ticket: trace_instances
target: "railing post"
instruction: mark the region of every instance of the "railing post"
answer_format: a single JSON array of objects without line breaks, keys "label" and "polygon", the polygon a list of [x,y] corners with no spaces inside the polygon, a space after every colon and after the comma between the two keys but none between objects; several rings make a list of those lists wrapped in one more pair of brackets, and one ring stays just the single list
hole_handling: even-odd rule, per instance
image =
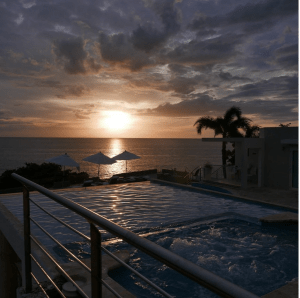
[{"label": "railing post", "polygon": [[26,293],[28,293],[32,292],[31,265],[31,250],[30,229],[30,208],[29,195],[29,191],[28,189],[24,184],[23,189],[23,209],[24,231],[24,241],[25,265],[25,289]]},{"label": "railing post", "polygon": [[94,224],[90,223],[91,248],[91,288],[92,298],[102,298],[102,273],[101,242],[101,235],[98,229]]}]

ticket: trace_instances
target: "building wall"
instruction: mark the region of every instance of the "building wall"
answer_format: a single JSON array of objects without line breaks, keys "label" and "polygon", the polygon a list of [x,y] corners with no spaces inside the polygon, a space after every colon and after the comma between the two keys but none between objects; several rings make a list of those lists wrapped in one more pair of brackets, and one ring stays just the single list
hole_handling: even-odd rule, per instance
[{"label": "building wall", "polygon": [[[262,128],[260,132],[260,138],[264,138],[264,186],[285,189],[289,189],[291,186],[291,147],[286,145],[281,144],[281,141],[285,139],[298,139],[298,127],[274,127],[270,128]],[[299,146],[292,146],[296,148]]]}]

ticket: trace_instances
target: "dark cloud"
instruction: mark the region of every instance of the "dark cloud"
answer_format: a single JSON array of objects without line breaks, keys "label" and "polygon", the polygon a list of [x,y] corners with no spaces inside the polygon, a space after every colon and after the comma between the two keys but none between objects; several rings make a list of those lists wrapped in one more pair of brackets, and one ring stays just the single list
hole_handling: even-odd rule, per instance
[{"label": "dark cloud", "polygon": [[286,69],[298,70],[298,44],[294,44],[292,45],[284,46],[279,48],[275,50],[276,62],[278,64],[282,67]]},{"label": "dark cloud", "polygon": [[297,108],[298,102],[296,99],[292,99],[284,101],[278,100],[265,100],[259,99],[248,101],[232,101],[225,99],[216,100],[211,96],[204,93],[195,94],[192,99],[179,102],[174,104],[168,103],[158,106],[157,108],[140,111],[141,115],[154,116],[177,117],[195,117],[210,116],[215,117],[223,115],[225,111],[232,106],[236,106],[240,107],[244,115],[255,115],[264,120],[271,120],[276,121],[278,118],[281,121],[298,121],[298,115]]},{"label": "dark cloud", "polygon": [[204,35],[215,28],[220,28],[232,25],[241,25],[237,30],[243,30],[248,34],[261,32],[275,25],[280,18],[284,18],[296,14],[298,10],[298,1],[294,0],[266,0],[268,1],[253,2],[249,1],[248,3],[237,5],[229,12],[223,15],[222,13],[212,16],[207,16],[202,14],[193,19],[189,26],[192,30],[197,30],[199,35]]},{"label": "dark cloud", "polygon": [[109,36],[101,32],[100,37],[100,50],[102,58],[104,61],[112,64],[131,69],[131,70],[136,71],[142,69],[143,67],[151,65],[153,62],[149,58],[147,54],[134,48],[131,42],[128,37],[124,34],[120,33]]},{"label": "dark cloud", "polygon": [[232,81],[236,80],[241,81],[249,81],[249,78],[237,76],[234,76],[228,72],[225,72],[221,71],[218,76],[223,80],[226,81]]},{"label": "dark cloud", "polygon": [[131,40],[134,46],[138,49],[147,52],[147,53],[165,43],[168,38],[180,30],[180,22],[179,24],[180,16],[178,10],[174,6],[174,0],[168,0],[164,1],[158,1],[154,3],[153,8],[154,10],[160,18],[164,29],[159,30],[151,24],[147,24],[142,26],[140,24],[137,29],[132,32]]},{"label": "dark cloud", "polygon": [[90,92],[90,91],[86,86],[82,85],[77,85],[75,86],[68,86],[66,89],[66,93],[69,95],[77,97],[80,97]]},{"label": "dark cloud", "polygon": [[268,80],[264,80],[249,84],[243,85],[239,87],[235,88],[235,92],[223,99],[236,99],[247,98],[268,97],[272,97],[278,99],[282,99],[284,100],[286,95],[287,95],[286,91],[288,90],[290,97],[297,97],[298,93],[298,76],[289,77],[291,76],[278,76],[280,77],[275,77]]},{"label": "dark cloud", "polygon": [[6,120],[11,119],[12,113],[11,111],[3,109],[0,109],[0,120]]},{"label": "dark cloud", "polygon": [[65,99],[70,96],[81,97],[89,93],[90,93],[90,89],[85,85],[81,84],[73,85],[69,85],[63,84],[59,81],[55,80],[49,80],[51,79],[46,80],[42,80],[38,79],[40,80],[35,80],[35,84],[37,87],[46,88],[50,88],[55,90],[59,90],[64,93],[56,95],[57,98]]},{"label": "dark cloud", "polygon": [[242,36],[228,34],[209,39],[203,41],[193,40],[188,43],[182,44],[177,47],[173,50],[166,53],[163,57],[166,61],[171,62],[187,64],[200,66],[204,68],[208,67],[210,68],[217,64],[222,63],[226,63],[232,58],[236,56],[239,52],[236,47],[238,45],[242,43]]},{"label": "dark cloud", "polygon": [[59,89],[63,88],[63,86],[60,81],[54,80],[36,80],[36,86],[40,87],[51,88],[55,88]]},{"label": "dark cloud", "polygon": [[177,76],[179,77],[175,77],[168,82],[170,90],[178,94],[188,94],[196,90],[196,86],[203,80],[198,76],[191,78],[181,77]]},{"label": "dark cloud", "polygon": [[64,65],[64,70],[69,74],[86,74],[90,72],[96,73],[100,70],[101,66],[94,61],[96,60],[92,57],[89,57],[89,55],[85,48],[85,42],[80,38],[74,38],[76,39],[63,40],[54,42],[53,46],[53,50],[58,62]]},{"label": "dark cloud", "polygon": [[284,17],[295,14],[298,10],[298,1],[294,0],[266,0],[268,1],[255,2],[257,3],[250,2],[245,5],[239,5],[228,14],[226,16],[227,22],[231,24],[235,24],[249,22],[253,23],[254,22],[258,22],[265,21],[268,19],[272,19],[280,17]]},{"label": "dark cloud", "polygon": [[69,20],[70,14],[70,13],[64,6],[60,6],[56,4],[52,3],[47,3],[43,2],[45,3],[37,3],[37,5],[34,5],[30,10],[30,14],[36,21],[53,23],[62,24],[60,23],[65,23]]},{"label": "dark cloud", "polygon": [[214,98],[207,94],[203,93],[198,94],[194,95],[194,99],[187,100],[174,104],[168,103],[160,105],[156,108],[147,110],[140,113],[142,114],[151,116],[156,116],[179,117],[185,117],[196,116],[203,113],[212,113],[214,106],[218,106]]}]

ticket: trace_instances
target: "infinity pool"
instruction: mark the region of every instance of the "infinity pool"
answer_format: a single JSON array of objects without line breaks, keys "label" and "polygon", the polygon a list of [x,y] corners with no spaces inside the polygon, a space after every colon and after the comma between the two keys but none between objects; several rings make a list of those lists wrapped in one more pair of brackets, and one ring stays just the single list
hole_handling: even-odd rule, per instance
[{"label": "infinity pool", "polygon": [[[261,204],[256,204],[226,197],[147,182],[141,183],[123,184],[106,187],[80,189],[69,189],[55,192],[78,203],[105,217],[119,225],[143,235],[147,234],[148,238],[156,243],[233,282],[258,295],[263,295],[283,285],[298,275],[298,235],[296,231],[284,231],[262,227],[257,218],[286,211],[281,209]],[[189,282],[171,270],[155,261],[149,259],[143,254],[125,244],[109,244],[109,234],[104,232],[102,237],[107,240],[108,246],[111,250],[124,248],[132,250],[131,257],[131,262],[134,267],[154,279],[164,279],[162,286],[167,291],[172,288],[176,297],[199,297],[201,292],[204,297],[217,297],[213,294],[205,294],[206,290],[193,284],[187,287],[192,290],[188,296],[180,294],[181,282],[185,284]],[[31,209],[31,216],[38,222],[58,240],[69,247],[81,257],[89,257],[89,247],[80,237],[59,224],[32,204]],[[89,226],[86,221],[70,211],[38,193],[32,192],[31,198],[53,214],[84,233],[89,235]],[[0,198],[1,202],[16,216],[22,221],[22,199],[21,194],[14,194]],[[137,297],[158,297],[150,292],[144,292],[145,286],[128,273],[117,272],[113,278],[121,277],[126,284],[134,284],[130,291],[143,290],[137,293]],[[65,255],[61,254],[56,245],[41,232],[33,223],[32,225],[33,234],[54,254],[62,261],[68,261]]]}]

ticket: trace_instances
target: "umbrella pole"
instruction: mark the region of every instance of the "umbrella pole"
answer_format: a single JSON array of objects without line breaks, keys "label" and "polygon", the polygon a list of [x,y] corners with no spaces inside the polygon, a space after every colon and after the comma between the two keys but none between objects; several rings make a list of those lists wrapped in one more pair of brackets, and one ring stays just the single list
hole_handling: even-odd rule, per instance
[{"label": "umbrella pole", "polygon": [[100,169],[100,164],[98,164],[98,178],[100,181],[100,175],[99,177]]},{"label": "umbrella pole", "polygon": [[[65,166],[63,166],[63,183],[64,185],[64,180],[65,176],[64,178],[65,174]],[[63,185],[62,184],[62,186],[63,186]]]}]

